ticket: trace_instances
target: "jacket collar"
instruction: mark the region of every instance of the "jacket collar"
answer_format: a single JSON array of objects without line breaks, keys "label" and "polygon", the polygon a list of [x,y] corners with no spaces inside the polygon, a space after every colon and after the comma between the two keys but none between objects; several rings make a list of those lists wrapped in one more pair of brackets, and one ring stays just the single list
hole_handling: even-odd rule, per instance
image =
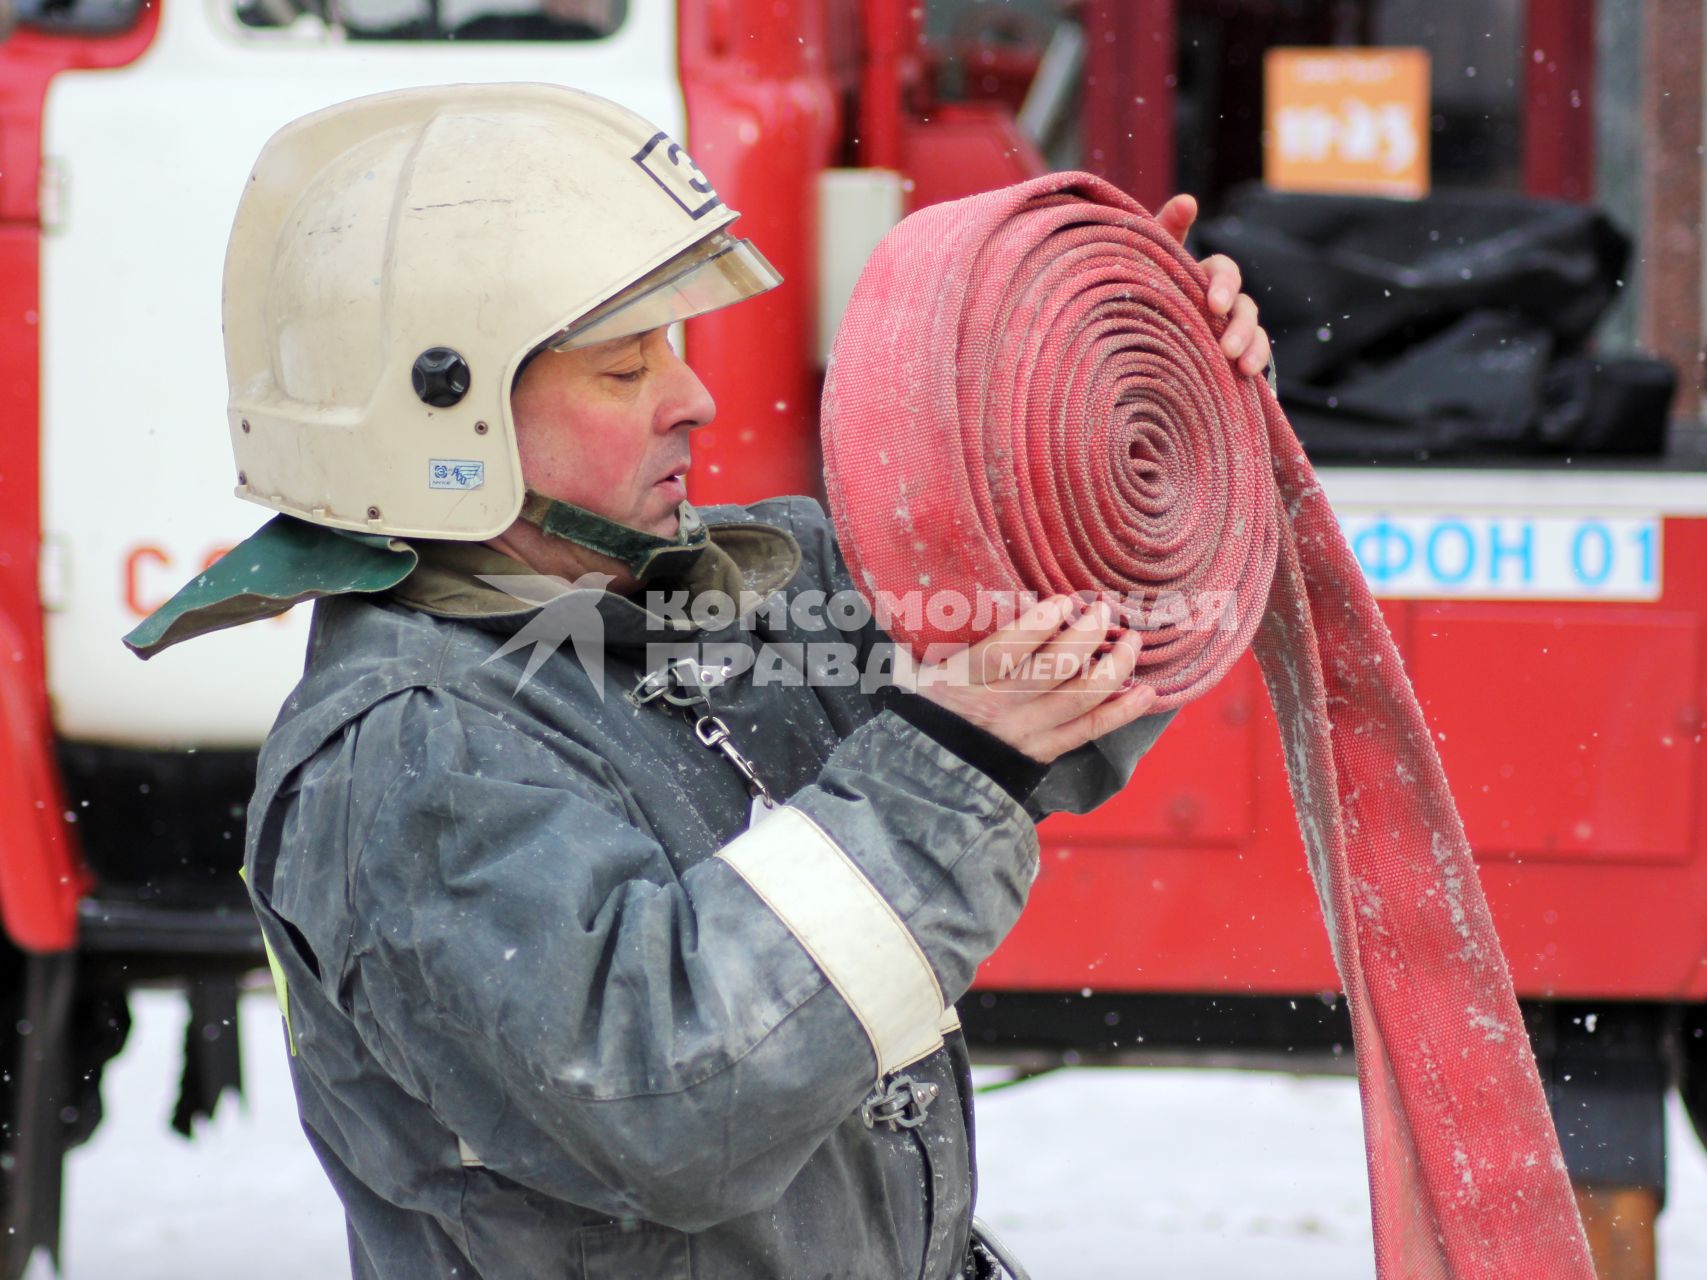
[{"label": "jacket collar", "polygon": [[[535,574],[526,566],[481,544],[430,540],[407,540],[335,530],[280,514],[184,586],[123,639],[144,660],[186,639],[284,613],[299,603],[342,594],[384,595],[434,616],[465,618],[498,629],[511,630],[571,588],[560,580]],[[789,532],[749,519],[739,506],[705,512],[709,540],[705,552],[680,574],[648,584],[639,601],[599,589],[597,603],[609,645],[636,645],[663,640],[692,640],[704,630],[676,607],[657,613],[646,602],[670,602],[672,593],[684,593],[687,602],[713,589],[740,603],[742,613],[768,599],[792,580],[801,565],[801,549]]]},{"label": "jacket collar", "polygon": [[[536,573],[521,562],[482,544],[415,539],[409,544],[420,559],[416,567],[387,593],[396,602],[432,616],[463,619],[493,630],[513,631],[546,607],[577,591],[595,593],[594,604],[603,622],[605,644],[618,647],[693,641],[709,631],[718,631],[765,602],[792,581],[801,566],[802,552],[793,536],[780,528],[748,519],[717,519],[715,508],[705,521],[709,537],[705,550],[682,572],[650,581],[633,597],[605,591],[599,574],[572,581]],[[730,603],[728,608],[705,608],[713,591]]]}]

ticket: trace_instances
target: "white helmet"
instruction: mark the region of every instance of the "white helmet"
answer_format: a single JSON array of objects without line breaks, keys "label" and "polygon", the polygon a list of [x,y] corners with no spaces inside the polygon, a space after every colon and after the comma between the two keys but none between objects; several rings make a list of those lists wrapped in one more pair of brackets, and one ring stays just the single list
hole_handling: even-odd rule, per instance
[{"label": "white helmet", "polygon": [[379,534],[483,541],[500,533],[522,512],[525,494],[514,434],[509,391],[523,359],[543,346],[561,349],[636,333],[731,304],[775,286],[781,279],[754,247],[727,231],[735,217],[679,145],[633,112],[592,95],[554,85],[452,85],[374,95],[317,112],[283,128],[265,144],[240,203],[227,250],[223,298],[230,429],[241,497],[323,526]]}]

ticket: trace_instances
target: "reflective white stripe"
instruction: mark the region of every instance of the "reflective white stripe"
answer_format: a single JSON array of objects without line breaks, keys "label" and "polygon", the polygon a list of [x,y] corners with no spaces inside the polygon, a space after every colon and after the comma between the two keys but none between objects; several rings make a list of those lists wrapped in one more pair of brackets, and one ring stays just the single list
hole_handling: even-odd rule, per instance
[{"label": "reflective white stripe", "polygon": [[460,1162],[465,1167],[484,1167],[483,1160],[459,1137],[458,1144]]},{"label": "reflective white stripe", "polygon": [[846,1002],[866,1032],[883,1076],[927,1055],[940,1046],[944,1004],[934,973],[916,940],[886,900],[833,840],[800,810],[784,806],[719,852],[791,931]]}]

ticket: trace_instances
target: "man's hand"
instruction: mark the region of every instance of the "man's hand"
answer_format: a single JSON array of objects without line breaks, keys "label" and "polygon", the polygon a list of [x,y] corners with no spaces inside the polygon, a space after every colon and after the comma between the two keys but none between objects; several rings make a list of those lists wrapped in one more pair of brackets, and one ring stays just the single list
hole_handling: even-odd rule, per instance
[{"label": "man's hand", "polygon": [[1156,690],[1142,683],[1128,687],[1142,643],[1136,631],[1123,631],[1109,644],[1106,638],[1115,618],[1110,606],[1100,601],[1082,609],[1071,595],[1042,600],[1006,627],[940,661],[923,663],[910,673],[916,692],[953,712],[1034,759],[1046,763],[1143,715],[1156,702]]},{"label": "man's hand", "polygon": [[[1268,364],[1271,352],[1268,336],[1258,323],[1257,307],[1253,299],[1241,292],[1242,278],[1239,268],[1229,257],[1217,254],[1201,260],[1209,276],[1208,300],[1212,313],[1230,318],[1220,343],[1224,352],[1239,371],[1248,375],[1259,375]],[[1156,215],[1157,221],[1182,245],[1199,211],[1194,196],[1179,194],[1170,199]]]}]

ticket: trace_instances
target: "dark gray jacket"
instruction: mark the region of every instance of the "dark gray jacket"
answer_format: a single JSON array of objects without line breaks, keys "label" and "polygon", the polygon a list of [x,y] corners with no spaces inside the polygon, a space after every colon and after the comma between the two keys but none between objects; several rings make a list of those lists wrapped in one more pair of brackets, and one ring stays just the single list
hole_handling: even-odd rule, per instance
[{"label": "dark gray jacket", "polygon": [[[855,684],[809,686],[750,673],[711,691],[713,705],[787,807],[747,833],[750,800],[735,769],[696,740],[687,719],[621,697],[644,671],[647,611],[608,593],[597,602],[605,633],[603,690],[566,643],[517,690],[530,648],[491,659],[536,613],[450,619],[396,600],[336,597],[317,604],[306,673],[264,746],[245,867],[265,935],[287,986],[293,1070],[305,1130],[346,1206],[356,1276],[525,1278],[952,1277],[963,1264],[973,1195],[967,1063],[951,1007],[1019,915],[1038,862],[1035,815],[1092,807],[1118,790],[1166,721],[1156,716],[1057,761],[1023,808],[994,778]],[[810,499],[783,499],[703,513],[758,595],[849,586],[829,522]],[[813,642],[852,642],[863,660],[881,639],[874,626],[829,635],[783,626],[682,633],[687,639],[770,647],[786,663],[813,663]],[[926,1118],[915,1128],[867,1125],[861,1111],[881,1077],[912,1079]],[[798,571],[774,551],[798,543]]]}]

